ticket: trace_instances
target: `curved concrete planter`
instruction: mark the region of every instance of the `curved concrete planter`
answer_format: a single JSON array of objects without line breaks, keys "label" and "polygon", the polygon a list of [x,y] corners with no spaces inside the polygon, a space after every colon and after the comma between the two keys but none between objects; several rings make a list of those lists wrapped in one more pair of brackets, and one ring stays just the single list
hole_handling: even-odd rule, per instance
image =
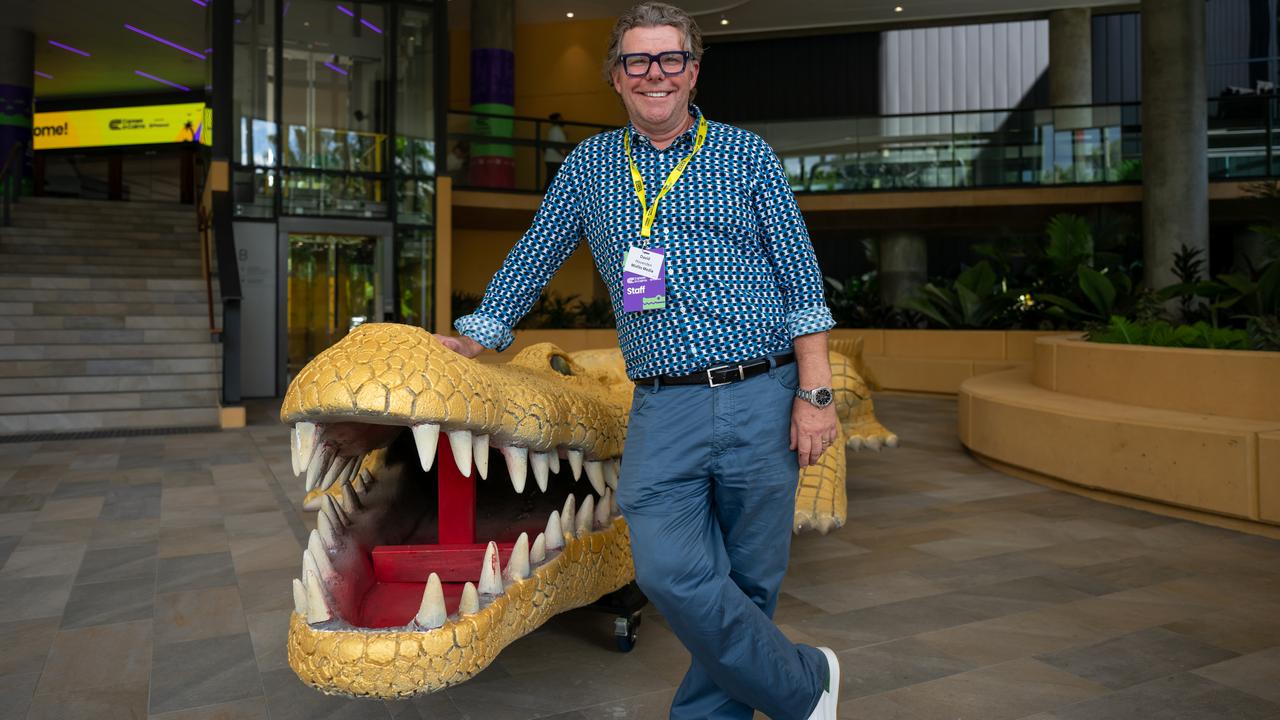
[{"label": "curved concrete planter", "polygon": [[1253,522],[1280,524],[1280,353],[1180,349],[1089,343],[1075,338],[1038,338],[1031,368],[971,378],[960,386],[959,431],[961,442],[981,458],[1038,479],[1045,478],[1081,487],[1149,501],[1158,512],[1162,506]]}]

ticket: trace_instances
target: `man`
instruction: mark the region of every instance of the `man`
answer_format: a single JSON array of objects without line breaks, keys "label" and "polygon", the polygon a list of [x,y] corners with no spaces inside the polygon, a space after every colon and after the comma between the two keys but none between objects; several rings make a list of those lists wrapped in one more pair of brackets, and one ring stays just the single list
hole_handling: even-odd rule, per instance
[{"label": "man", "polygon": [[548,189],[565,158],[563,150],[567,139],[560,112],[552,112],[548,118],[551,122],[547,134],[548,145],[544,151],[545,179],[544,190]]},{"label": "man", "polygon": [[636,381],[618,494],[618,505],[629,524],[638,583],[691,653],[692,664],[673,700],[671,718],[751,718],[755,707],[775,719],[834,718],[840,671],[834,652],[791,643],[770,620],[787,564],[798,466],[814,463],[836,436],[836,416],[830,400],[826,331],[834,324],[825,305],[815,255],[780,163],[768,145],[752,133],[708,120],[690,103],[701,63],[701,32],[683,10],[651,1],[632,8],[615,25],[604,70],[630,116],[629,127],[592,137],[576,147],[562,165],[527,234],[518,242],[491,283],[477,312],[454,323],[464,337],[440,340],[470,358],[486,347],[504,349],[512,340],[511,329],[536,299],[546,282],[585,236],[610,292],[628,375]]}]

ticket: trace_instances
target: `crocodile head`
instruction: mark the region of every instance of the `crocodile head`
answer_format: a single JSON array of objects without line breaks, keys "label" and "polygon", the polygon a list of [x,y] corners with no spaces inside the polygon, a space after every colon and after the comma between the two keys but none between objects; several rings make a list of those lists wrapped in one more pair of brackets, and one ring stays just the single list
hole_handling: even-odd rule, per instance
[{"label": "crocodile head", "polygon": [[[293,587],[295,608],[289,628],[288,660],[301,679],[325,693],[392,698],[428,693],[466,681],[490,664],[502,649],[558,613],[593,601],[634,579],[627,527],[614,502],[632,390],[617,349],[568,354],[548,343],[527,348],[505,365],[489,365],[458,356],[422,329],[403,325],[365,324],[312,360],[291,383],[280,416],[290,426],[293,467],[307,492],[303,506],[319,513]],[[794,527],[829,531],[845,522],[844,444],[836,444],[816,464],[800,472]],[[868,392],[848,358],[832,353],[836,399],[848,448],[894,446],[897,439],[875,421]]]}]

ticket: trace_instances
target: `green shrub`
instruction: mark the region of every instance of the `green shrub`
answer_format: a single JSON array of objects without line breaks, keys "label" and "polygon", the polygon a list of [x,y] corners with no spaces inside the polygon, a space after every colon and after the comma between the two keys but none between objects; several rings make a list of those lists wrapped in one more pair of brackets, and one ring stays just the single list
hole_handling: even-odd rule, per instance
[{"label": "green shrub", "polygon": [[1247,350],[1252,348],[1249,333],[1243,330],[1228,328],[1216,328],[1203,321],[1190,325],[1174,326],[1165,321],[1143,322],[1134,322],[1119,316],[1111,316],[1109,324],[1089,331],[1085,337],[1091,342],[1140,345],[1167,347]]}]

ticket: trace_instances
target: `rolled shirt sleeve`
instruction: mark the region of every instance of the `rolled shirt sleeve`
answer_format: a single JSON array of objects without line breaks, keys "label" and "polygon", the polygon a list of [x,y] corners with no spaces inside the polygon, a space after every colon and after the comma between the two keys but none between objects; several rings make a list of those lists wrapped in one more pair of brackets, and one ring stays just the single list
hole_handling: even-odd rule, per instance
[{"label": "rolled shirt sleeve", "polygon": [[765,142],[760,140],[763,146],[755,191],[753,195],[754,209],[759,222],[761,241],[775,272],[777,284],[783,297],[787,329],[792,338],[828,330],[836,325],[825,300],[822,277],[808,232],[781,162]]},{"label": "rolled shirt sleeve", "polygon": [[575,177],[576,162],[572,152],[556,175],[529,229],[514,246],[489,284],[482,301],[474,313],[458,318],[454,323],[455,329],[484,346],[499,351],[506,349],[514,340],[513,328],[532,306],[549,280],[579,245],[583,232],[583,223]]}]

